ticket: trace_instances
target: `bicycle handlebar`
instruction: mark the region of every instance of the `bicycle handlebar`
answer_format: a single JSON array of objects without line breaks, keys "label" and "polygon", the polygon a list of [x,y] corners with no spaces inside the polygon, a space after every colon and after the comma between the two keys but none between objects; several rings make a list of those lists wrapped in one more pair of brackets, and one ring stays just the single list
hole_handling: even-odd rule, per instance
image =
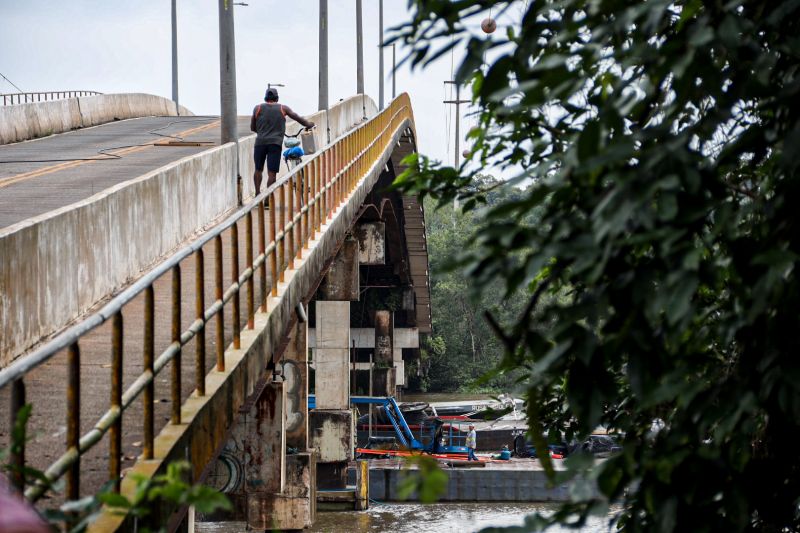
[{"label": "bicycle handlebar", "polygon": [[315,125],[311,127],[304,127],[299,130],[295,134],[291,134],[285,133],[284,136],[288,138],[295,138],[305,131],[310,131],[317,126]]}]

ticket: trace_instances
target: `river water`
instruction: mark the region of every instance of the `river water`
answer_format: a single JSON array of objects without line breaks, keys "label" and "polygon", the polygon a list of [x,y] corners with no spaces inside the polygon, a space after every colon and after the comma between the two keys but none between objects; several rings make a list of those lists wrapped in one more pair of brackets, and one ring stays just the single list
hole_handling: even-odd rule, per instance
[{"label": "river water", "polygon": [[[426,505],[413,503],[372,504],[370,510],[359,512],[318,512],[316,522],[309,532],[323,533],[473,533],[492,527],[522,526],[527,515],[535,513],[549,514],[557,508],[554,504],[516,503],[443,503]],[[204,533],[230,533],[246,531],[245,524],[241,522],[196,523],[196,531]],[[561,533],[579,531],[586,533],[610,532],[607,518],[595,517],[589,520],[589,524],[579,530],[563,528],[552,528],[547,531]]]}]

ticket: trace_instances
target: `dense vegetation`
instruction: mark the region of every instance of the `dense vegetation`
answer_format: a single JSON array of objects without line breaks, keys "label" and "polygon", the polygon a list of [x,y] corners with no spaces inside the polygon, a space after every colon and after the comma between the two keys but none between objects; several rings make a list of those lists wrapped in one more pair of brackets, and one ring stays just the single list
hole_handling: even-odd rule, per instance
[{"label": "dense vegetation", "polygon": [[[506,349],[499,373],[522,372],[534,441],[584,435],[600,424],[622,431],[624,452],[589,471],[601,494],[584,493],[554,516],[538,522],[582,520],[591,512],[607,513],[609,502],[621,502],[616,522],[627,531],[800,531],[800,460],[795,437],[800,434],[800,343],[798,330],[800,237],[796,201],[800,196],[800,3],[796,0],[547,0],[524,2],[493,0],[410,0],[412,22],[397,32],[413,49],[410,59],[420,65],[452,46],[466,46],[469,53],[457,71],[457,79],[472,86],[474,100],[481,109],[480,128],[471,133],[474,160],[490,171],[516,171],[534,183],[521,198],[495,203],[476,228],[476,247],[462,265],[470,284],[491,294],[502,279],[506,295],[525,290],[523,310],[506,326],[493,313],[486,317]],[[481,192],[472,190],[473,172],[443,167],[421,157],[399,184],[448,204],[457,193],[468,210],[482,200]],[[515,18],[517,22],[488,36],[475,27],[489,7],[500,21]],[[573,473],[590,464],[573,460]]]},{"label": "dense vegetation", "polygon": [[[457,269],[459,260],[477,249],[474,232],[484,224],[484,210],[465,211],[449,202],[437,207],[433,199],[427,198],[425,204],[427,239],[431,277],[431,292],[433,315],[433,335],[425,339],[419,372],[411,368],[411,374],[420,374],[412,379],[411,386],[418,390],[433,392],[506,392],[515,386],[511,377],[494,375],[485,380],[484,376],[501,362],[504,352],[503,344],[494,334],[482,314],[490,309],[502,323],[510,323],[519,313],[526,300],[521,290],[507,298],[502,297],[505,291],[503,279],[493,281],[481,291],[476,291],[470,280]],[[487,207],[522,197],[524,191],[514,188],[498,187],[499,183],[492,178],[478,177],[473,185],[489,192],[485,195]]]}]

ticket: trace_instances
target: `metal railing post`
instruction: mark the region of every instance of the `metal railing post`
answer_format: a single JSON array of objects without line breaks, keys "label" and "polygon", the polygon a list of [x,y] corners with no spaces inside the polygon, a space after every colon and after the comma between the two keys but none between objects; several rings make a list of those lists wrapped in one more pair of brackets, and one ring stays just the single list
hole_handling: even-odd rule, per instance
[{"label": "metal railing post", "polygon": [[322,154],[322,159],[321,163],[323,167],[323,186],[325,191],[324,196],[324,220],[329,221],[331,218],[331,200],[332,196],[331,185],[330,160],[330,153],[327,151]]},{"label": "metal railing post", "polygon": [[259,239],[259,256],[264,258],[260,268],[260,312],[267,313],[267,271],[266,242],[265,204],[266,199],[259,202],[258,211]]},{"label": "metal railing post", "polygon": [[[10,474],[12,485],[21,493],[24,491],[26,480],[24,469],[25,463],[25,455],[26,439],[23,439],[19,442],[15,442],[11,444],[10,464],[13,469]],[[20,412],[26,403],[26,394],[24,380],[21,378],[14,381],[12,385],[10,404],[10,428],[15,428],[18,422],[18,417]]]},{"label": "metal railing post", "polygon": [[206,392],[205,385],[206,350],[205,335],[205,284],[204,253],[201,247],[195,253],[195,260],[196,264],[195,273],[195,304],[196,318],[200,324],[195,339],[196,344],[195,357],[195,376],[196,388],[198,396],[205,396]]},{"label": "metal railing post", "polygon": [[298,259],[302,259],[302,254],[305,232],[305,213],[303,210],[304,206],[304,180],[305,170],[304,168],[299,171],[297,178],[295,192],[297,197],[298,225],[296,235],[295,257]]},{"label": "metal railing post", "polygon": [[[238,222],[231,225],[231,279],[233,283],[238,285],[239,279],[239,249],[238,226]],[[238,350],[241,346],[240,327],[240,295],[241,293],[240,288],[235,288],[234,295],[232,301],[232,313],[233,347]]]},{"label": "metal railing post", "polygon": [[224,294],[223,283],[223,263],[222,240],[220,235],[217,235],[214,240],[215,250],[215,299],[219,306],[219,310],[216,316],[216,369],[221,372],[225,370],[224,351],[225,351],[224,334],[224,303],[223,298]]},{"label": "metal railing post", "polygon": [[79,449],[80,423],[80,350],[77,342],[70,345],[67,358],[68,368],[67,401],[67,437],[66,446],[68,451],[74,449],[78,456],[76,460],[70,467],[67,473],[67,484],[66,497],[70,500],[78,500],[80,496],[80,453]]},{"label": "metal railing post", "polygon": [[315,238],[317,233],[320,232],[323,221],[324,203],[324,194],[323,189],[324,185],[323,174],[323,168],[320,157],[314,160],[315,176],[315,192],[316,202],[315,206],[316,210],[315,219]]},{"label": "metal railing post", "polygon": [[152,376],[152,380],[145,388],[143,395],[143,411],[144,415],[143,426],[144,441],[143,446],[143,458],[147,460],[153,458],[154,454],[154,383],[155,379],[154,372],[154,289],[152,285],[145,290],[145,307],[143,353],[144,370]]},{"label": "metal railing post", "polygon": [[288,253],[287,251],[288,261],[287,268],[294,270],[295,240],[295,213],[294,200],[296,184],[296,174],[289,177],[287,189],[287,194],[288,234],[288,239],[286,239],[288,247]]},{"label": "metal railing post", "polygon": [[[280,242],[279,251],[278,266],[279,270],[278,275],[278,280],[281,282],[285,282],[284,265],[286,258],[286,233],[287,229],[286,222],[286,213],[287,209],[286,194],[286,189],[285,184],[281,184],[277,189],[280,191],[278,197],[281,204],[280,210],[284,213],[280,215],[281,227],[279,240]],[[276,247],[278,247],[278,243],[276,241]]]},{"label": "metal railing post", "polygon": [[111,375],[111,407],[118,409],[118,417],[112,424],[109,431],[109,479],[113,482],[114,492],[119,492],[120,482],[122,450],[121,446],[122,428],[122,410],[123,348],[123,317],[121,311],[115,314],[112,321],[112,352]]},{"label": "metal railing post", "polygon": [[172,343],[176,348],[176,353],[172,360],[171,371],[171,424],[181,424],[181,376],[182,372],[181,363],[182,348],[180,339],[181,335],[181,266],[178,264],[172,268],[172,281],[171,290],[172,294],[171,309],[171,335]]},{"label": "metal railing post", "polygon": [[278,244],[276,238],[277,232],[276,223],[277,225],[276,216],[276,190],[269,194],[270,228],[270,241],[272,244],[272,250],[270,254],[271,276],[271,295],[275,298],[277,295],[278,271],[277,264]]},{"label": "metal railing post", "polygon": [[251,330],[254,329],[254,317],[255,313],[254,296],[254,284],[255,280],[254,271],[253,246],[253,225],[252,212],[248,211],[245,219],[246,239],[245,237],[246,248],[245,252],[247,265],[251,271],[251,275],[247,282],[246,294],[247,296],[247,328]]},{"label": "metal railing post", "polygon": [[304,186],[306,215],[305,224],[305,236],[304,247],[307,247],[313,235],[312,224],[312,218],[313,214],[311,206],[311,168],[310,164],[307,168],[308,170],[305,177],[305,188]]}]

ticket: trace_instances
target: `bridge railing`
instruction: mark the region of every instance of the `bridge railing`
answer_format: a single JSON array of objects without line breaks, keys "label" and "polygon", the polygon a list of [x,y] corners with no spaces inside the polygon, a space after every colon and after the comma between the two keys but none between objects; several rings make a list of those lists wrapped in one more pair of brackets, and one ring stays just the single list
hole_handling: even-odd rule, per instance
[{"label": "bridge railing", "polygon": [[63,99],[82,97],[103,94],[95,91],[74,90],[72,91],[27,92],[15,93],[4,93],[0,94],[2,98],[2,105],[11,105]]},{"label": "bridge railing", "polygon": [[[216,331],[216,370],[225,371],[224,329],[227,319],[231,325],[233,349],[240,348],[240,291],[245,292],[247,328],[253,329],[256,307],[267,313],[268,292],[275,297],[287,269],[293,269],[295,261],[388,147],[396,131],[413,118],[408,96],[404,93],[375,117],[337,139],[215,227],[170,257],[114,298],[101,309],[29,355],[21,357],[0,372],[0,389],[11,386],[10,413],[13,421],[26,403],[25,377],[61,352],[67,350],[66,427],[65,452],[45,470],[46,481],[24,479],[25,443],[19,443],[11,458],[13,469],[12,481],[31,502],[40,498],[56,480],[66,476],[66,498],[79,499],[81,458],[109,433],[109,479],[118,491],[120,486],[122,421],[125,412],[139,396],[143,395],[143,428],[142,459],[154,458],[154,385],[156,377],[171,363],[171,424],[181,424],[181,367],[182,347],[195,339],[196,394],[204,397],[206,388],[205,327],[214,327]],[[107,410],[84,435],[80,435],[81,394],[81,342],[91,332],[110,320],[112,352],[110,370],[111,396]],[[128,388],[123,391],[123,308],[143,292],[144,296],[144,326],[141,338],[143,370]],[[154,282],[171,273],[171,344],[159,355],[154,350]],[[196,318],[187,329],[181,329],[181,262],[193,256],[196,264]],[[225,286],[223,282],[222,236],[227,233],[231,239],[231,282]],[[244,218],[246,268],[239,268],[238,224]],[[204,300],[206,275],[215,278],[215,299],[208,307]],[[214,256],[211,268],[207,269],[203,246],[214,240]],[[254,295],[256,276],[260,279],[260,294]],[[231,316],[225,317],[226,303],[231,303]]]}]

